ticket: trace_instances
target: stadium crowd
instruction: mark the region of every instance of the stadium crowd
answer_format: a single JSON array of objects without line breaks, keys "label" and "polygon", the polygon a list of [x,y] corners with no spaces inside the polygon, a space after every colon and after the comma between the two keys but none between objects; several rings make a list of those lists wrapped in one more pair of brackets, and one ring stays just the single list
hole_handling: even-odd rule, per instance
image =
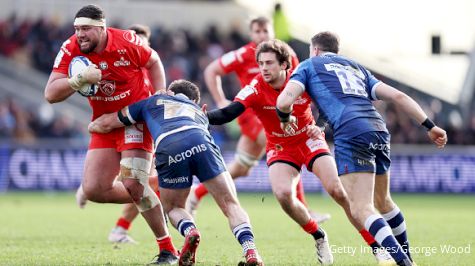
[{"label": "stadium crowd", "polygon": [[[185,29],[169,30],[159,26],[152,26],[151,47],[158,52],[164,65],[168,83],[174,80],[182,78],[192,81],[202,88],[206,88],[203,77],[203,70],[210,62],[226,52],[238,48],[248,41],[237,27],[226,33],[220,32],[216,25],[210,25],[203,33],[191,32]],[[70,23],[62,24],[51,18],[42,18],[35,20],[17,18],[14,14],[0,22],[0,54],[21,63],[29,65],[46,74],[50,72],[57,52],[64,41],[72,34],[74,29]],[[42,115],[44,112],[20,104],[12,97],[1,97],[0,102],[0,139],[14,139],[20,142],[30,143],[39,138],[87,138],[87,133],[83,125],[75,123],[65,114],[56,114],[52,117]],[[432,97],[420,93],[388,79],[378,76],[382,80],[402,90],[419,102],[429,116],[438,124],[446,129],[449,137],[448,144],[475,144],[475,103],[471,103],[471,114],[467,122],[463,120],[457,108]],[[427,143],[427,138],[423,130],[415,130],[398,109],[393,106],[378,102],[377,108],[383,113],[389,129],[392,134],[392,143],[405,143],[410,144]],[[223,79],[223,85],[230,100],[240,89],[236,77],[226,75]],[[236,130],[226,130],[221,127],[217,127],[212,130],[218,144],[223,141],[237,138]],[[203,89],[202,102],[209,104],[213,102],[206,89]],[[308,50],[302,51],[296,48],[301,60],[308,54]],[[113,25],[113,27],[124,28],[129,25]]]}]

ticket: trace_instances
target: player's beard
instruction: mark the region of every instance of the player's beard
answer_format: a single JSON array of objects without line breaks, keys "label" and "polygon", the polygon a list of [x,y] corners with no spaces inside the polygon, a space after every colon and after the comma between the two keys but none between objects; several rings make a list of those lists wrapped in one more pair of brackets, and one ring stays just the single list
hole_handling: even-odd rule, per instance
[{"label": "player's beard", "polygon": [[271,84],[277,79],[277,78],[273,76],[273,75],[269,73],[270,74],[262,75],[265,82]]},{"label": "player's beard", "polygon": [[78,39],[78,44],[81,52],[85,54],[87,54],[91,52],[97,47],[98,43],[97,41],[95,42],[89,39],[89,46],[85,48],[84,49],[82,45],[81,47],[81,43]]}]

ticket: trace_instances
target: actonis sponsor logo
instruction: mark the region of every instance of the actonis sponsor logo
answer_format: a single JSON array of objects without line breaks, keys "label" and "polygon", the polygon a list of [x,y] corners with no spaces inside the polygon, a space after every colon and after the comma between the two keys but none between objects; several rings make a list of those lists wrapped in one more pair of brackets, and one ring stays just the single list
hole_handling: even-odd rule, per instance
[{"label": "actonis sponsor logo", "polygon": [[203,152],[207,150],[207,148],[205,144],[202,144],[194,146],[192,148],[180,153],[175,155],[176,156],[169,156],[169,165],[180,162],[181,161],[191,157],[196,154]]}]

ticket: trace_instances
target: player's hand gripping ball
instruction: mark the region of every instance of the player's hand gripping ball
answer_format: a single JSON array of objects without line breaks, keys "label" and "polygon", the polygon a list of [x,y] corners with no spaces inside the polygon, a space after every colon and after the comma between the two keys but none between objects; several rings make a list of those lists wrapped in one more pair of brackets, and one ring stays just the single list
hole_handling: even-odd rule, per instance
[{"label": "player's hand gripping ball", "polygon": [[98,69],[96,65],[91,62],[87,57],[81,56],[75,56],[71,61],[69,66],[68,73],[69,78],[68,81],[71,87],[72,88],[82,95],[86,97],[96,95],[98,88],[98,82],[101,80],[102,76],[101,70]]}]

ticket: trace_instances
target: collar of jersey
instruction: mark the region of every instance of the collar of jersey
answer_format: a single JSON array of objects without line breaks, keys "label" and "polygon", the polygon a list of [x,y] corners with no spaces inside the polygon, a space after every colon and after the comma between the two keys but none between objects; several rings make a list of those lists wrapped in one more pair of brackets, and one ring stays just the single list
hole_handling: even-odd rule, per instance
[{"label": "collar of jersey", "polygon": [[186,95],[182,93],[179,93],[175,95],[176,97],[183,98],[189,100],[191,99]]},{"label": "collar of jersey", "polygon": [[319,55],[322,56],[335,56],[338,55],[332,52],[325,52]]}]

